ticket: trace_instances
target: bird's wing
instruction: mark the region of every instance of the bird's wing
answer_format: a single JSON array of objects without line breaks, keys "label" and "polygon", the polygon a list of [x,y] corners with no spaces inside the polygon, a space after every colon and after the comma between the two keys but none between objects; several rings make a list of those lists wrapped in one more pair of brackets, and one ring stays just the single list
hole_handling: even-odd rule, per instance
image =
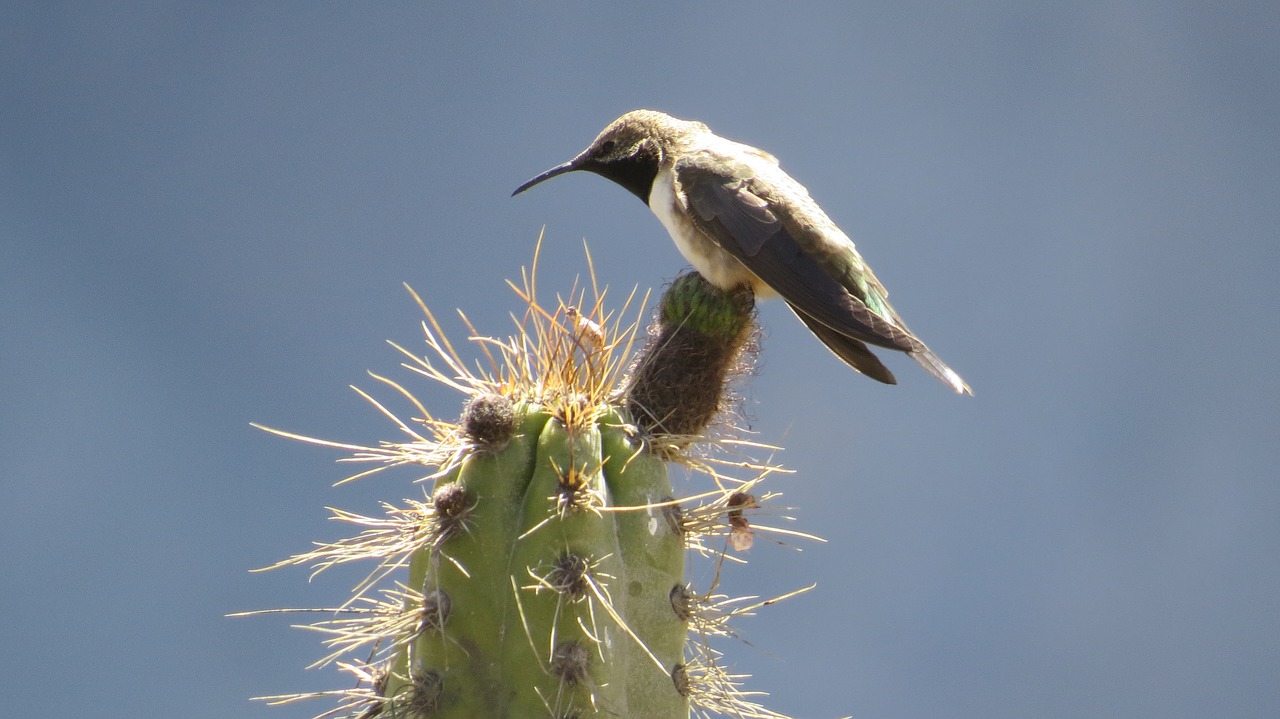
[{"label": "bird's wing", "polygon": [[869,377],[885,384],[897,384],[896,379],[890,370],[868,348],[864,343],[833,330],[791,306],[792,311],[829,350],[851,367]]},{"label": "bird's wing", "polygon": [[922,346],[907,330],[879,316],[828,272],[814,255],[805,251],[797,236],[805,230],[780,218],[764,187],[753,186],[756,180],[748,167],[726,169],[722,159],[695,157],[678,161],[675,167],[676,192],[687,202],[692,223],[781,296],[803,319],[808,318],[843,336],[883,347],[910,352]]}]

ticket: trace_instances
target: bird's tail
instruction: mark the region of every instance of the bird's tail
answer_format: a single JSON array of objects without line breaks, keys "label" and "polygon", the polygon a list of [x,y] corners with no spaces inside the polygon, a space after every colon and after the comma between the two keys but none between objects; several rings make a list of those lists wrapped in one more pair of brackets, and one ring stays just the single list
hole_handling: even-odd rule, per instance
[{"label": "bird's tail", "polygon": [[909,356],[916,360],[923,368],[958,394],[973,394],[972,390],[962,378],[936,355],[924,345],[920,345],[919,349],[909,352]]}]

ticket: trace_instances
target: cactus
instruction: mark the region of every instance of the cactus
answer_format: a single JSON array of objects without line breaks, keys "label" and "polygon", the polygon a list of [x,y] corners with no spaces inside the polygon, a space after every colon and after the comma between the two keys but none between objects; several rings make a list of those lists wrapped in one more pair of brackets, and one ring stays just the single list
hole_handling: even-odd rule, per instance
[{"label": "cactus", "polygon": [[[404,464],[431,466],[433,487],[420,499],[387,506],[384,517],[365,517],[335,509],[335,518],[364,528],[359,535],[300,554],[276,565],[307,564],[318,570],[353,561],[374,560],[377,566],[333,618],[313,623],[333,652],[316,664],[335,663],[358,678],[357,688],[337,691],[338,707],[321,715],[418,719],[551,717],[555,719],[602,717],[661,719],[720,713],[743,717],[782,717],[758,705],[723,668],[710,638],[731,636],[727,620],[761,607],[694,590],[684,577],[688,551],[716,557],[749,547],[757,528],[745,516],[772,495],[755,496],[755,485],[778,468],[739,462],[756,473],[749,481],[729,478],[690,449],[708,445],[707,431],[724,409],[726,383],[749,364],[754,308],[750,293],[722,293],[693,273],[677,278],[663,296],[645,349],[628,365],[640,322],[624,323],[625,310],[607,314],[599,291],[583,311],[586,291],[575,290],[552,310],[539,304],[535,292],[535,267],[515,289],[528,308],[510,341],[478,340],[489,367],[470,371],[416,292],[431,357],[404,351],[409,369],[462,391],[467,398],[457,423],[437,419],[395,381],[378,378],[410,400],[420,417],[406,422],[366,394],[411,440],[364,448],[269,430],[286,436],[353,452],[351,460],[378,463],[369,473]],[[677,501],[668,476],[668,461],[679,461],[712,474],[715,487],[702,495]],[[407,567],[407,577],[387,588],[385,584]],[[315,695],[267,697],[283,703]]]}]

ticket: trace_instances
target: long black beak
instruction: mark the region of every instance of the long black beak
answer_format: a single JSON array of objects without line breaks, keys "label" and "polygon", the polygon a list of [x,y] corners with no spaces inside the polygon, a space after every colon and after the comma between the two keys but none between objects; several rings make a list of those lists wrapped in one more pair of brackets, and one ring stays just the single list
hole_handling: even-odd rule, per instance
[{"label": "long black beak", "polygon": [[523,192],[533,186],[556,176],[577,170],[582,169],[586,159],[584,155],[580,155],[569,161],[554,167],[538,175],[519,186],[511,195],[514,196]]}]

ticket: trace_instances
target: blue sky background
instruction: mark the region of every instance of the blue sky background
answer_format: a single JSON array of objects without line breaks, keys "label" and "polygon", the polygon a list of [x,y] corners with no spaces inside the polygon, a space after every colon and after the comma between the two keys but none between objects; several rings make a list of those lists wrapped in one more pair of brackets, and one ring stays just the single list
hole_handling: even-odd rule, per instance
[{"label": "blue sky background", "polygon": [[815,581],[817,589],[739,625],[750,644],[726,647],[774,709],[800,717],[1274,717],[1280,714],[1280,388],[1276,272],[1280,264],[1280,7],[1277,3],[757,3],[315,3],[9,2],[0,7],[0,620],[5,716],[307,717],[327,705],[267,709],[247,696],[333,686],[335,675],[302,668],[321,654],[318,637],[288,628],[289,618],[224,619],[231,610],[337,604],[356,576],[246,572],[340,534],[323,505],[366,511],[412,493],[409,473],[337,487],[336,454],[252,430],[250,420],[314,435],[372,443],[394,430],[346,386],[373,387],[365,369],[404,378],[438,414],[453,414],[460,398],[410,378],[384,339],[419,347],[418,312],[400,284],[411,283],[436,310],[463,307],[480,329],[505,336],[518,302],[502,283],[525,265],[545,224],[543,288],[567,290],[590,242],[600,277],[618,293],[667,282],[684,264],[656,219],[633,197],[596,176],[568,176],[512,200],[516,184],[577,152],[612,118],[636,106],[662,109],[773,152],[856,241],[913,328],[975,387],[976,398],[956,398],[903,357],[887,358],[902,384],[886,388],[847,371],[779,303],[763,307],[763,367],[746,389],[752,428],[798,473],[775,482],[802,528],[831,540],[798,553],[760,542],[728,589],[767,596]]}]

